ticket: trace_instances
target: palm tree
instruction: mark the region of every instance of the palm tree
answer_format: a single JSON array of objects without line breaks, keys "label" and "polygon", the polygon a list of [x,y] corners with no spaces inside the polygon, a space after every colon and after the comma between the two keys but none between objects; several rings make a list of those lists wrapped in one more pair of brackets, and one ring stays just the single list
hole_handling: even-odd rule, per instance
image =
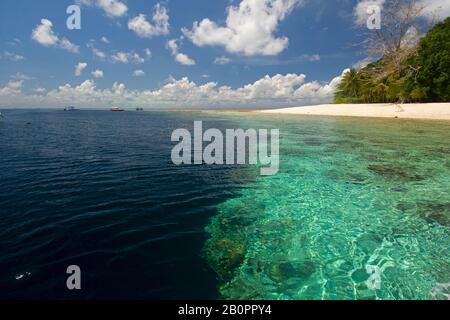
[{"label": "palm tree", "polygon": [[380,101],[382,102],[386,102],[387,91],[389,87],[383,83],[378,83],[378,84],[374,86],[372,90],[371,90],[376,102]]},{"label": "palm tree", "polygon": [[361,83],[360,82],[357,71],[354,69],[352,69],[346,73],[345,74],[342,79],[338,87],[339,94],[344,97],[353,98],[357,98],[359,94],[360,88]]}]

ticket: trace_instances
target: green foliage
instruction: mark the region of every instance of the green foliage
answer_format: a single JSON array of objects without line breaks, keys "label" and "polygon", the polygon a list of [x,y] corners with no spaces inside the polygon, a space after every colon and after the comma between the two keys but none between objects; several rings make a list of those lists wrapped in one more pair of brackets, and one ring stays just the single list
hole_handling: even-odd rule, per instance
[{"label": "green foliage", "polygon": [[424,96],[426,101],[450,101],[450,18],[447,18],[444,22],[437,24],[419,44],[417,55],[412,57],[407,61],[411,64],[420,68],[416,75],[409,78],[409,88],[411,88],[411,94]]},{"label": "green foliage", "polygon": [[344,76],[335,94],[334,103],[385,103],[406,102],[443,102],[450,101],[450,17],[438,24],[420,41],[416,50],[404,59],[403,66],[405,71],[400,75],[393,64],[385,57],[367,66],[358,72],[353,69]]},{"label": "green foliage", "polygon": [[[361,92],[361,82],[359,76],[355,69],[352,69],[344,75],[341,81],[338,86],[338,90],[336,94],[335,101],[344,101],[347,103],[359,97]],[[345,102],[340,102],[343,103]]]}]

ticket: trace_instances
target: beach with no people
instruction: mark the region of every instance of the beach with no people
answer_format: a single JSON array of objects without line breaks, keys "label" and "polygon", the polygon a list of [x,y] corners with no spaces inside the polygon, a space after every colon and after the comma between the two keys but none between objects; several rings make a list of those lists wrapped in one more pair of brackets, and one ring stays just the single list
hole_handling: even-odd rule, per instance
[{"label": "beach with no people", "polygon": [[450,103],[429,103],[427,104],[422,103],[418,104],[327,104],[312,106],[308,106],[287,108],[266,110],[258,111],[263,113],[272,114],[307,115],[316,116],[334,116],[357,117],[395,118],[406,119],[442,120],[450,120]]}]

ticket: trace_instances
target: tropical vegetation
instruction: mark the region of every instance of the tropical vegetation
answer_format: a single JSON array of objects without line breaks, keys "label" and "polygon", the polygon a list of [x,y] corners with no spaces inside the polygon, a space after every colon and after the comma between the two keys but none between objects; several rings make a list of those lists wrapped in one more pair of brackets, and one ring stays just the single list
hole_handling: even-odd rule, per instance
[{"label": "tropical vegetation", "polygon": [[421,102],[450,102],[450,17],[444,21],[435,25],[413,48],[402,49],[405,54],[401,62],[401,68],[387,55],[359,70],[352,69],[344,75],[335,94],[334,103],[389,103],[406,102],[410,103]]}]

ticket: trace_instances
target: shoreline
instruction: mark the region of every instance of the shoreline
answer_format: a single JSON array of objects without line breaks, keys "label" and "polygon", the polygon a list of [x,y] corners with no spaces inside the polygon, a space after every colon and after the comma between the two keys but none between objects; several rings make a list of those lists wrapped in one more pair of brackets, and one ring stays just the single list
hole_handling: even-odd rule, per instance
[{"label": "shoreline", "polygon": [[255,111],[260,113],[271,114],[301,115],[312,116],[327,116],[350,117],[388,118],[407,119],[438,120],[445,120],[450,121],[450,103],[421,103],[417,104],[332,104],[327,104],[310,106],[264,110]]}]

